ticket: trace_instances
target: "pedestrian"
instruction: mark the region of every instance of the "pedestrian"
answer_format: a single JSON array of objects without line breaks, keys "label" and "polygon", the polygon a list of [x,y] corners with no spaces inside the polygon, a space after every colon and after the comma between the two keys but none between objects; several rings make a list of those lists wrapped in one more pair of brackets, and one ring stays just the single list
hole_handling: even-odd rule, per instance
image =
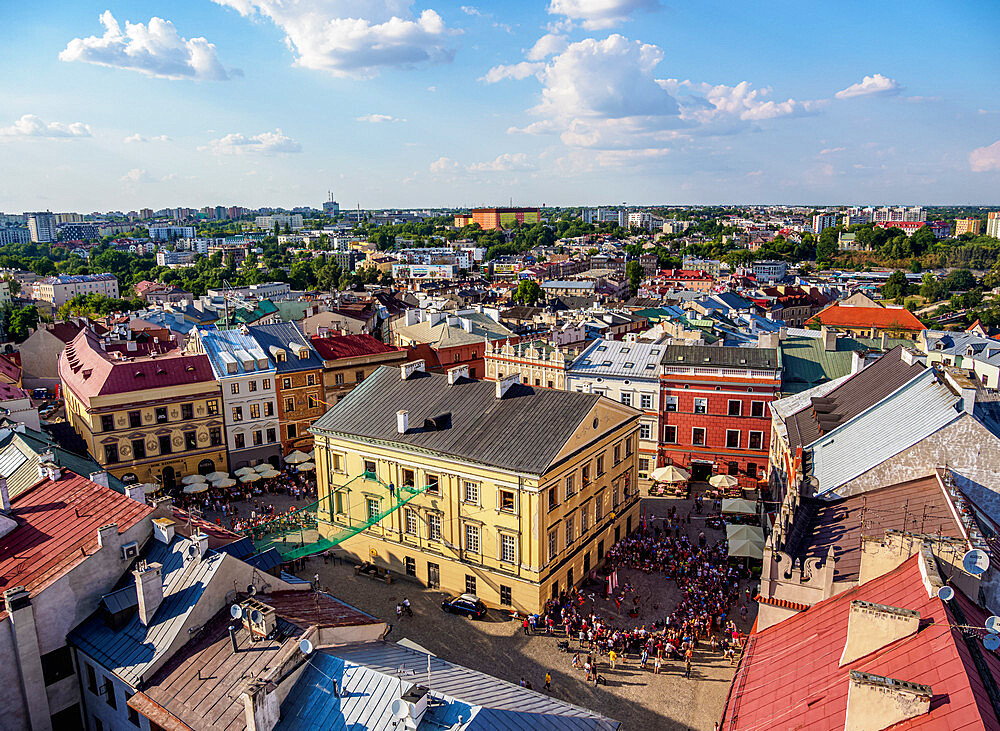
[{"label": "pedestrian", "polygon": [[593,668],[591,662],[585,662],[584,668],[586,673],[586,680],[588,683],[591,679]]},{"label": "pedestrian", "polygon": [[661,658],[658,654],[654,660],[654,674],[660,674],[662,662]]},{"label": "pedestrian", "polygon": [[402,605],[404,610],[408,616],[412,617],[413,613],[408,598],[403,598]]},{"label": "pedestrian", "polygon": [[613,671],[615,669],[617,660],[618,660],[618,656],[616,652],[612,649],[609,654],[610,667]]},{"label": "pedestrian", "polygon": [[397,619],[400,619],[402,615],[402,608],[401,604],[397,603],[395,608]]},{"label": "pedestrian", "polygon": [[530,629],[530,625],[529,620],[526,616],[522,623],[523,632],[526,636],[531,634]]},{"label": "pedestrian", "polygon": [[688,679],[691,677],[692,661],[690,654],[685,655],[685,670],[684,677]]},{"label": "pedestrian", "polygon": [[319,587],[320,578],[318,573],[315,573],[313,579],[313,589],[318,591]]},{"label": "pedestrian", "polygon": [[526,687],[526,682],[524,678],[525,677],[521,677],[520,682],[520,686],[522,687]]},{"label": "pedestrian", "polygon": [[547,690],[551,690],[551,674],[547,671],[545,674],[545,678],[544,689]]},{"label": "pedestrian", "polygon": [[572,667],[575,669],[581,669],[581,662],[579,653],[576,653],[572,661]]}]

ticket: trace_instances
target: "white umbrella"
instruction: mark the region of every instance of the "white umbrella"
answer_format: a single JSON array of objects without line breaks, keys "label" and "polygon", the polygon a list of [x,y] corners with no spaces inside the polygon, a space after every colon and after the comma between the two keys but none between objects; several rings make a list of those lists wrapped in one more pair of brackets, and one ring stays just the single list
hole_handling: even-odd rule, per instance
[{"label": "white umbrella", "polygon": [[251,483],[262,479],[261,475],[255,472],[251,472],[240,477],[240,481],[244,483]]},{"label": "white umbrella", "polygon": [[272,469],[266,470],[258,473],[262,478],[267,479],[271,479],[280,476],[281,473]]},{"label": "white umbrella", "polygon": [[213,488],[229,488],[234,486],[237,484],[237,480],[227,477],[213,483]]},{"label": "white umbrella", "polygon": [[722,499],[722,512],[725,514],[740,514],[753,515],[757,514],[757,508],[756,503],[739,498]]},{"label": "white umbrella", "polygon": [[716,475],[710,478],[709,483],[713,486],[718,488],[727,489],[738,485],[738,479],[735,477],[730,475],[720,474],[721,475]]},{"label": "white umbrella", "polygon": [[229,477],[229,473],[218,471],[209,473],[206,477],[210,482],[216,482],[225,479]]},{"label": "white umbrella", "polygon": [[312,462],[303,462],[296,467],[300,471],[310,471],[315,469],[315,464]]},{"label": "white umbrella", "polygon": [[197,474],[194,474],[186,476],[182,479],[182,483],[186,485],[191,485],[197,483],[207,483],[207,479],[203,475]]},{"label": "white umbrella", "polygon": [[155,493],[161,490],[161,486],[156,483],[143,483],[141,486],[143,493],[147,495]]},{"label": "white umbrella", "polygon": [[306,462],[310,459],[311,456],[299,450],[295,450],[286,456],[284,460],[286,464],[298,464]]},{"label": "white umbrella", "polygon": [[193,494],[202,492],[206,491],[209,487],[208,483],[204,482],[195,482],[185,486],[182,491],[187,494]]},{"label": "white umbrella", "polygon": [[689,473],[673,465],[668,465],[653,470],[650,476],[653,480],[658,482],[673,483],[683,482],[691,478]]},{"label": "white umbrella", "polygon": [[753,558],[762,558],[765,545],[765,541],[762,528],[755,526],[726,524],[727,538],[729,555]]},{"label": "white umbrella", "polygon": [[257,473],[261,473],[273,470],[273,466],[266,462],[257,465],[253,468]]},{"label": "white umbrella", "polygon": [[234,474],[239,477],[243,477],[249,474],[256,474],[256,472],[253,468],[249,467],[243,467],[236,470]]}]

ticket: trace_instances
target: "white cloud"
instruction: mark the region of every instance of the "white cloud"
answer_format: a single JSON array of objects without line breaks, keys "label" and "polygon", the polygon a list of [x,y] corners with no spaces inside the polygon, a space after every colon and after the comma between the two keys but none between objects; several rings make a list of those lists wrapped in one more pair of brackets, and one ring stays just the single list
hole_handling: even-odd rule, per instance
[{"label": "white cloud", "polygon": [[391,115],[373,113],[360,116],[355,118],[355,121],[367,123],[399,122],[406,122],[406,119],[391,116]]},{"label": "white cloud", "polygon": [[526,153],[504,153],[498,156],[493,161],[475,163],[467,167],[469,171],[476,172],[505,172],[531,170],[536,167],[529,159]]},{"label": "white cloud", "polygon": [[104,36],[73,39],[59,55],[60,60],[68,62],[82,62],[109,67],[136,71],[154,77],[169,79],[226,80],[235,75],[243,75],[237,70],[227,70],[218,59],[215,46],[202,37],[186,39],[179,35],[172,22],[153,16],[147,24],[126,22],[124,32],[109,9],[100,15],[100,22],[105,28]]},{"label": "white cloud", "polygon": [[139,143],[162,142],[166,142],[172,139],[166,135],[159,135],[147,137],[137,133],[124,138],[124,143]]},{"label": "white cloud", "polygon": [[234,8],[244,17],[266,17],[284,32],[286,45],[296,54],[295,65],[305,68],[325,71],[335,76],[360,79],[374,77],[384,68],[410,68],[424,64],[450,62],[454,56],[453,37],[462,32],[447,27],[438,13],[428,8],[415,17],[412,11],[412,0],[212,0],[218,4]]},{"label": "white cloud", "polygon": [[845,151],[848,148],[844,147],[836,147],[832,148],[825,148],[820,151],[819,155],[827,155]]},{"label": "white cloud", "polygon": [[971,170],[977,172],[1000,171],[1000,140],[988,146],[977,148],[970,153],[969,159]]},{"label": "white cloud", "polygon": [[482,77],[479,80],[489,84],[496,83],[505,79],[509,79],[522,80],[539,72],[545,67],[545,63],[535,62],[525,62],[509,65],[498,65],[493,67]]},{"label": "white cloud", "polygon": [[653,11],[661,7],[659,0],[551,0],[548,10],[549,14],[564,15],[573,20],[581,21],[585,29],[598,29],[612,27],[626,20],[631,13],[637,10]]},{"label": "white cloud", "polygon": [[215,154],[260,154],[267,155],[293,153],[299,153],[302,149],[300,143],[284,134],[279,128],[272,132],[266,132],[249,137],[239,133],[231,133],[210,142],[208,146],[198,147],[199,151],[209,151]]},{"label": "white cloud", "polygon": [[450,158],[446,157],[441,157],[429,165],[429,169],[432,174],[453,174],[459,171],[461,167],[457,162]]},{"label": "white cloud", "polygon": [[835,94],[836,99],[846,99],[860,96],[873,95],[892,95],[900,93],[903,88],[898,82],[881,74],[877,73],[871,76],[865,76],[861,82],[853,84]]},{"label": "white cloud", "polygon": [[683,118],[705,123],[727,119],[738,119],[744,121],[758,121],[811,112],[823,105],[823,101],[806,101],[800,102],[790,98],[784,101],[774,101],[766,98],[772,91],[770,87],[755,89],[750,82],[744,81],[733,86],[698,83],[668,79],[658,82],[666,89],[680,97]]},{"label": "white cloud", "polygon": [[526,54],[527,61],[540,61],[554,54],[560,53],[566,49],[568,42],[565,36],[551,33],[547,33],[538,39],[534,45]]},{"label": "white cloud", "polygon": [[120,178],[121,182],[133,184],[143,182],[149,182],[153,179],[148,174],[147,170],[138,168],[133,168]]},{"label": "white cloud", "polygon": [[0,137],[28,137],[51,138],[75,138],[88,137],[92,135],[89,125],[79,122],[67,124],[58,122],[47,123],[36,115],[26,114],[9,126],[0,128]]},{"label": "white cloud", "polygon": [[476,16],[482,16],[483,14],[479,9],[474,6],[468,6],[464,5],[460,8],[465,15]]}]

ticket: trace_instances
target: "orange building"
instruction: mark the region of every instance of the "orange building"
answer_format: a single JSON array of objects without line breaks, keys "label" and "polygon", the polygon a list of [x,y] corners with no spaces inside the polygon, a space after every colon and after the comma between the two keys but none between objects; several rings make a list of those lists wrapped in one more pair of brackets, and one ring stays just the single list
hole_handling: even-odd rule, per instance
[{"label": "orange building", "polygon": [[478,224],[483,230],[491,230],[499,228],[510,228],[519,223],[535,224],[540,221],[539,208],[475,208],[472,213],[473,222]]}]

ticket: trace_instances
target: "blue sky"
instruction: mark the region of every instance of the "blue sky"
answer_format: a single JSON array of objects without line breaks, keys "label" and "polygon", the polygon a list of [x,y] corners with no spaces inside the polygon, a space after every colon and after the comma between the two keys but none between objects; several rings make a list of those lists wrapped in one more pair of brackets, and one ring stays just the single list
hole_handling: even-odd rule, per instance
[{"label": "blue sky", "polygon": [[330,188],[343,206],[402,207],[490,204],[713,203],[997,203],[1000,179],[1000,2],[951,0],[947,2],[731,2],[719,0],[522,0],[504,3],[442,0],[145,0],[0,3],[0,20],[8,30],[0,58],[0,210],[125,210],[172,205],[320,205]]}]

